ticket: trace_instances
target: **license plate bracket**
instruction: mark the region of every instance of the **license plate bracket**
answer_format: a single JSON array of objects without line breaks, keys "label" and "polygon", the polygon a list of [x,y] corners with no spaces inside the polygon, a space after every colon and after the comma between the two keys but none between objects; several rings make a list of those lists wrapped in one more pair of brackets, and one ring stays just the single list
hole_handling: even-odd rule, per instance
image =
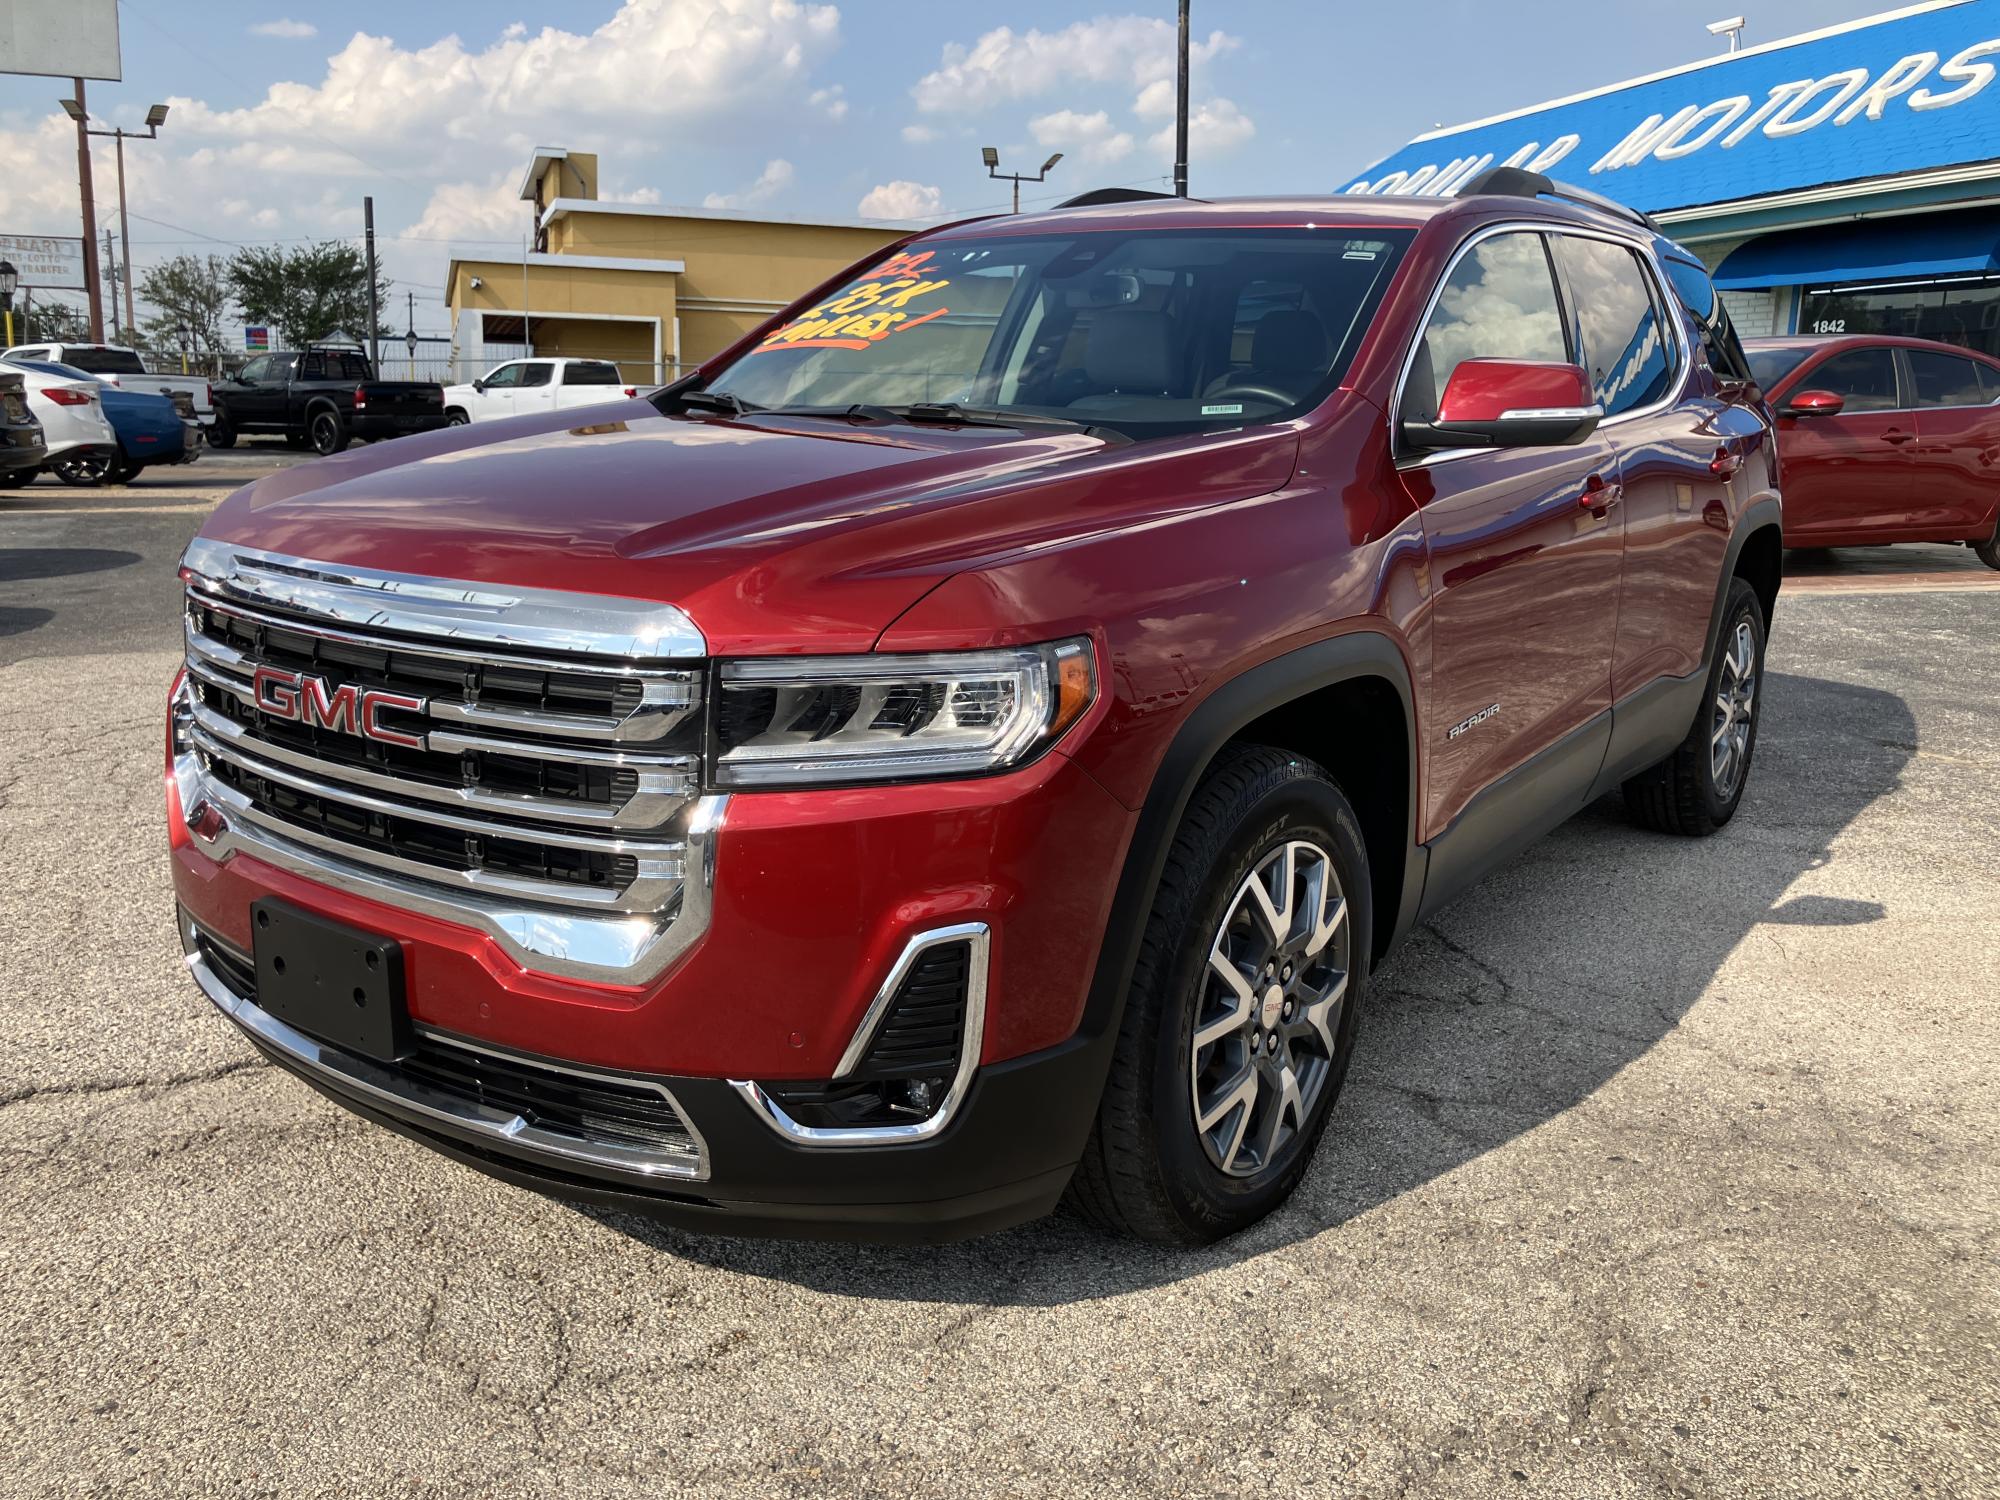
[{"label": "license plate bracket", "polygon": [[387,1063],[409,1054],[413,1041],[405,994],[403,954],[399,943],[325,918],[271,897],[253,901],[251,926],[258,988],[257,1005],[278,1019],[333,1046]]}]

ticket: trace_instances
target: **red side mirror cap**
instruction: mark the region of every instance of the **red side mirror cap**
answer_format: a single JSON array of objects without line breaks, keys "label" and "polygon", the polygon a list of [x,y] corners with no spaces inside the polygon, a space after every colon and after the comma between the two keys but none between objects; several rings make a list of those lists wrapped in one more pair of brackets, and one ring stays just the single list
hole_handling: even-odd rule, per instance
[{"label": "red side mirror cap", "polygon": [[1404,438],[1417,447],[1516,446],[1561,446],[1581,442],[1604,417],[1582,366],[1560,362],[1468,358],[1454,366],[1432,422],[1404,422]]},{"label": "red side mirror cap", "polygon": [[1821,389],[1808,389],[1794,393],[1785,404],[1784,412],[1788,415],[1811,416],[1830,416],[1839,414],[1844,408],[1844,397],[1836,393]]}]

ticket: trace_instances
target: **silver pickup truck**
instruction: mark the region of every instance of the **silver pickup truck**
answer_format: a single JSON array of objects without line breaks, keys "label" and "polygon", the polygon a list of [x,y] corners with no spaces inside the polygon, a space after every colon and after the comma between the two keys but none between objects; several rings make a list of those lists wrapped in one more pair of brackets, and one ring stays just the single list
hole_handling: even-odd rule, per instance
[{"label": "silver pickup truck", "polygon": [[193,417],[206,427],[213,422],[213,408],[208,378],[199,374],[148,374],[139,352],[126,347],[97,343],[40,343],[13,347],[0,354],[3,360],[23,359],[58,362],[86,372],[103,383],[128,391],[174,397],[185,396],[187,401],[175,400],[186,416],[191,404]]}]

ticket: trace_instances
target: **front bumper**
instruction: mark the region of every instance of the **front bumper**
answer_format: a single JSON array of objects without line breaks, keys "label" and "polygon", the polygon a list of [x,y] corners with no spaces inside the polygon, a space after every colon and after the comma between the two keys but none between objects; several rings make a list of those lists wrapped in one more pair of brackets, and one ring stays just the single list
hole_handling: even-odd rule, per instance
[{"label": "front bumper", "polygon": [[[685,1122],[693,1150],[624,1153],[551,1132],[503,1105],[439,1092],[395,1069],[318,1042],[266,1012],[240,990],[248,957],[210,963],[216,939],[182,912],[180,926],[189,968],[199,987],[263,1055],[345,1108],[501,1180],[560,1199],[642,1215],[683,1229],[767,1236],[939,1242],[990,1233],[1052,1210],[1068,1182],[1093,1118],[1108,1038],[1077,1037],[1043,1052],[980,1068],[946,1131],[890,1147],[808,1145],[780,1138],[759,1119],[740,1086],[719,1079],[625,1075],[617,1081],[656,1088]],[[513,1056],[506,1060],[569,1075],[568,1062]],[[459,1047],[474,1046],[463,1038],[438,1038]]]}]

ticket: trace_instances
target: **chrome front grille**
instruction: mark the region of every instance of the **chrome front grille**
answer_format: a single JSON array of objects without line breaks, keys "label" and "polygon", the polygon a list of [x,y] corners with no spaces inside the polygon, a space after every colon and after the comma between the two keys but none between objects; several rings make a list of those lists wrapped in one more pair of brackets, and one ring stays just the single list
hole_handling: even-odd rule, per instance
[{"label": "chrome front grille", "polygon": [[719,800],[699,797],[702,683],[700,635],[670,606],[354,570],[197,540],[185,559],[187,684],[175,718],[193,786],[183,788],[183,808],[200,837],[195,802],[206,802],[236,839],[260,844],[319,879],[330,862],[362,883],[423,887],[419,894],[479,920],[534,966],[581,972],[655,970],[689,941],[681,922],[706,915],[703,841],[720,815]]}]

